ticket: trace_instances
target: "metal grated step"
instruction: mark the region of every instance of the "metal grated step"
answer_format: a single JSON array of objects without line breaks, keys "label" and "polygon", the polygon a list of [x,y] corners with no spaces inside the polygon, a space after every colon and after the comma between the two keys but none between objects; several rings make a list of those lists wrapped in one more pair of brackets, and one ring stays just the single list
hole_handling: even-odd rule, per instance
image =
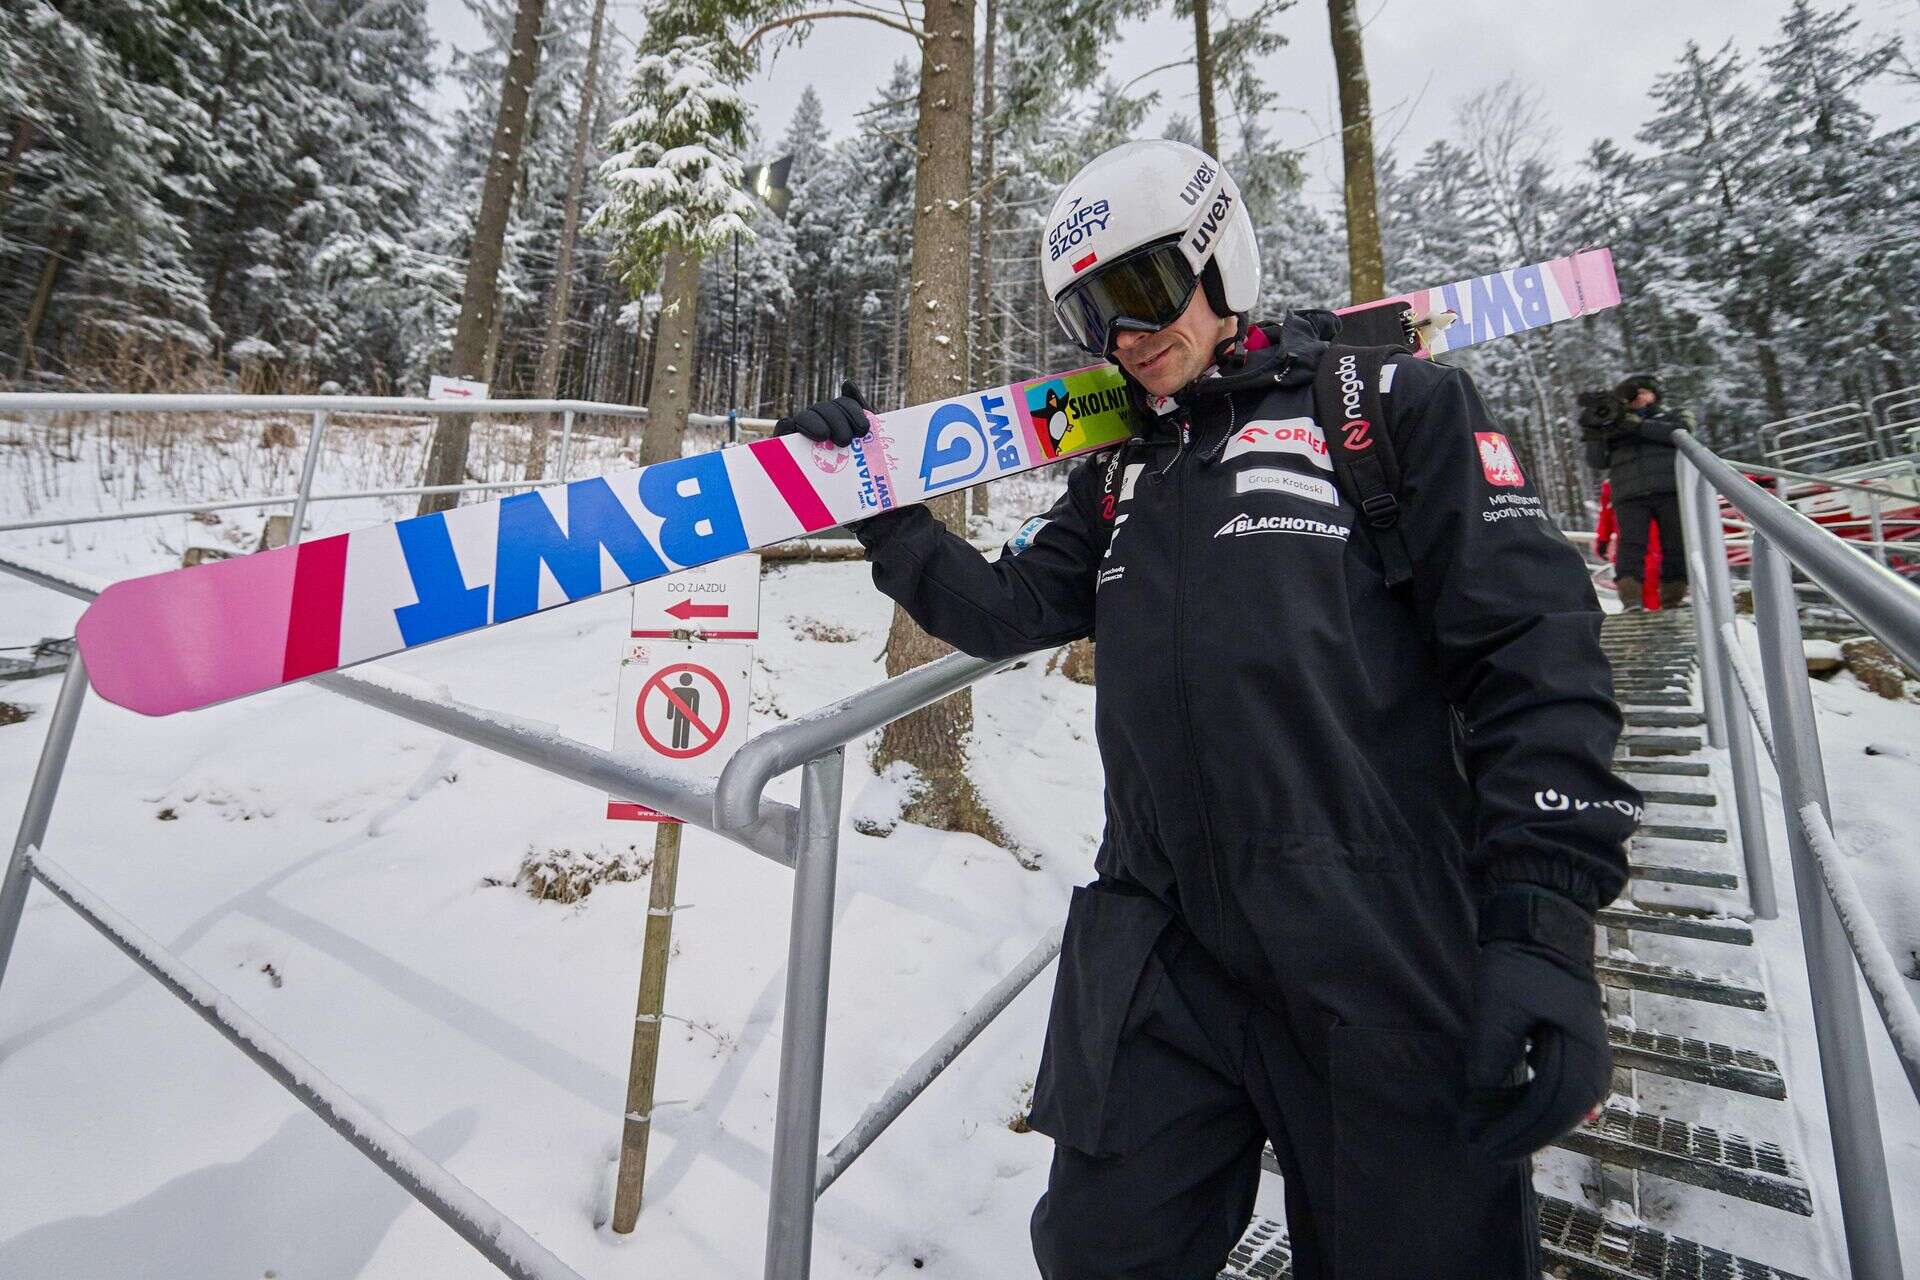
[{"label": "metal grated step", "polygon": [[1664,711],[1629,711],[1624,714],[1625,725],[1640,727],[1686,728],[1700,727],[1706,723],[1704,715],[1693,711],[1676,712]]},{"label": "metal grated step", "polygon": [[1739,887],[1739,879],[1732,873],[1686,867],[1634,862],[1628,866],[1630,878],[1648,882],[1657,882],[1707,888],[1733,890]]},{"label": "metal grated step", "polygon": [[1806,1216],[1813,1214],[1809,1189],[1791,1159],[1777,1145],[1673,1118],[1636,1112],[1611,1104],[1556,1143],[1566,1150]]},{"label": "metal grated step", "polygon": [[1645,804],[1656,804],[1703,807],[1717,806],[1718,798],[1714,793],[1641,788],[1642,798]]},{"label": "metal grated step", "polygon": [[1657,756],[1690,754],[1699,750],[1703,744],[1699,737],[1689,735],[1641,734],[1623,734],[1618,740],[1619,746],[1626,748],[1629,754],[1637,756]]},{"label": "metal grated step", "polygon": [[1673,687],[1647,688],[1617,685],[1615,691],[1619,702],[1625,706],[1683,708],[1691,706],[1691,697],[1685,692]]},{"label": "metal grated step", "polygon": [[1747,1049],[1650,1030],[1609,1025],[1609,1035],[1616,1066],[1647,1071],[1673,1078],[1776,1100],[1786,1099],[1785,1084],[1773,1059]]},{"label": "metal grated step", "polygon": [[1711,768],[1706,762],[1666,761],[1616,755],[1611,762],[1617,772],[1650,775],[1700,777],[1710,776]]},{"label": "metal grated step", "polygon": [[1635,830],[1637,836],[1671,840],[1717,843],[1727,843],[1729,837],[1724,829],[1673,824],[1643,824]]},{"label": "metal grated step", "polygon": [[1595,960],[1596,976],[1603,985],[1759,1011],[1768,1008],[1764,991],[1739,984],[1726,978],[1677,967],[1636,960],[1600,957]]},{"label": "metal grated step", "polygon": [[[1544,1276],[1561,1280],[1805,1280],[1799,1276],[1652,1229],[1609,1222],[1592,1210],[1549,1196],[1538,1196]],[[1255,1217],[1216,1280],[1292,1280],[1290,1251],[1284,1225],[1272,1219]]]},{"label": "metal grated step", "polygon": [[1226,1266],[1218,1273],[1217,1280],[1289,1280],[1292,1275],[1290,1252],[1284,1225],[1272,1219],[1255,1217],[1240,1241],[1230,1253]]},{"label": "metal grated step", "polygon": [[1566,1280],[1804,1280],[1798,1276],[1652,1229],[1609,1222],[1590,1209],[1544,1195],[1539,1200],[1545,1275]]},{"label": "metal grated step", "polygon": [[1752,941],[1751,929],[1743,920],[1640,906],[1634,909],[1603,908],[1596,915],[1596,923],[1602,927],[1625,929],[1741,945],[1750,945]]}]

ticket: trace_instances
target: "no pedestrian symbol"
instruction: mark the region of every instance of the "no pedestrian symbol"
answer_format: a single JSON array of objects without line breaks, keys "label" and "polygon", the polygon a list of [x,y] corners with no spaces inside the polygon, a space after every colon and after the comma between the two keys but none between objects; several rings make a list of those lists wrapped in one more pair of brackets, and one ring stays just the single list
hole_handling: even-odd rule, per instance
[{"label": "no pedestrian symbol", "polygon": [[635,723],[646,743],[663,756],[684,760],[704,754],[724,737],[732,712],[726,684],[709,669],[689,661],[662,667],[650,676],[635,703]]}]

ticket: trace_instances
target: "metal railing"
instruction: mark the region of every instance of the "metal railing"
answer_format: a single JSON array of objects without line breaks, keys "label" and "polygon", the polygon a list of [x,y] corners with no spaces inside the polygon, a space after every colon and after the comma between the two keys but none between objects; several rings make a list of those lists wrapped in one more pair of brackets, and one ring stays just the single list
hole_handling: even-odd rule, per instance
[{"label": "metal railing", "polygon": [[[1849,1254],[1855,1276],[1898,1275],[1899,1259],[1878,1118],[1853,973],[1857,961],[1919,1096],[1920,1031],[1835,848],[1788,563],[1795,565],[1909,664],[1920,665],[1920,591],[1757,487],[1683,432],[1677,438],[1686,532],[1701,596],[1695,611],[1712,742],[1728,748],[1754,911],[1764,919],[1777,914],[1749,716],[1777,753]],[[328,690],[582,784],[645,803],[744,846],[795,871],[764,1265],[768,1280],[802,1280],[809,1273],[815,1200],[1058,953],[1059,933],[1052,932],[888,1088],[823,1160],[819,1145],[842,773],[846,743],[1011,665],[953,654],[762,733],[735,753],[717,780],[695,778],[559,735],[551,727],[460,702],[426,683],[372,665],[312,678]],[[545,1280],[574,1274],[398,1135],[374,1126],[357,1104],[193,975],[178,958],[119,918],[40,852],[88,683],[77,656],[61,689],[0,893],[0,981],[14,941],[30,878],[38,880],[191,1006],[505,1273]],[[1733,636],[1731,587],[1715,490],[1743,516],[1753,531],[1767,713]],[[83,600],[106,583],[68,569],[0,555],[0,570]],[[803,771],[799,806],[766,798],[770,781],[797,768]]]},{"label": "metal railing", "polygon": [[[795,871],[772,1160],[764,1274],[771,1280],[804,1280],[809,1271],[815,1200],[1049,963],[1061,945],[1054,929],[902,1074],[823,1160],[819,1142],[844,747],[849,741],[954,693],[1018,660],[986,661],[953,654],[758,735],[736,752],[717,781],[671,772],[640,758],[565,738],[550,727],[457,701],[429,683],[374,665],[312,677],[313,683],[346,697],[589,787],[636,800],[730,840]],[[125,920],[41,852],[88,685],[83,659],[76,653],[59,693],[0,892],[0,980],[3,984],[30,882],[37,880],[209,1023],[508,1276],[526,1280],[579,1280],[576,1273],[279,1040],[162,945]],[[109,584],[89,574],[0,554],[0,572],[87,601]],[[796,806],[765,797],[769,782],[796,768],[802,769],[801,802]]]},{"label": "metal railing", "polygon": [[[1920,669],[1920,588],[1768,493],[1683,431],[1675,436],[1684,536],[1699,592],[1694,613],[1712,745],[1728,749],[1754,913],[1764,919],[1777,914],[1750,725],[1758,730],[1778,773],[1850,1269],[1855,1277],[1899,1276],[1902,1270],[1871,1066],[1857,992],[1856,969],[1866,983],[1916,1098],[1920,1101],[1920,1016],[1841,856],[1834,832],[1792,572],[1798,569],[1909,667]],[[1719,501],[1723,497],[1750,529],[1754,607],[1764,679],[1763,695],[1738,640]]]},{"label": "metal railing", "polygon": [[[312,418],[296,492],[110,513],[52,516],[0,525],[0,533],[257,506],[292,505],[288,541],[300,542],[309,503],[381,497],[492,491],[563,483],[569,473],[574,423],[578,414],[647,419],[646,407],[573,400],[509,400],[441,401],[413,397],[71,393],[0,393],[0,413],[132,412],[145,414],[220,413],[240,415],[310,413]],[[401,487],[321,495],[311,493],[322,444],[331,417],[348,414],[385,416],[422,414],[430,416],[561,416],[561,437],[554,475],[547,478],[451,485]],[[724,415],[688,414],[690,425],[725,428],[729,443],[738,441],[743,430],[762,433],[773,430],[773,420],[743,417],[731,411]]]}]

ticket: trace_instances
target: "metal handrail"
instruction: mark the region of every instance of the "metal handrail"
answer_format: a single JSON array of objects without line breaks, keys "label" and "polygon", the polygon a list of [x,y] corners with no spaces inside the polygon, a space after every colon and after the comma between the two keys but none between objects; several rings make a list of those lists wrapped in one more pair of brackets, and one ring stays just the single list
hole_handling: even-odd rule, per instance
[{"label": "metal handrail", "polygon": [[[726,837],[796,871],[764,1265],[768,1280],[803,1280],[809,1270],[815,1199],[1051,961],[1059,946],[1057,933],[1042,941],[923,1055],[867,1112],[823,1160],[818,1145],[844,744],[1019,660],[980,660],[956,653],[763,733],[740,748],[717,783],[567,738],[552,726],[459,702],[438,686],[375,664],[311,677],[322,688],[591,787],[630,798]],[[87,685],[83,659],[76,653],[60,694],[0,892],[0,982],[4,979],[30,879],[38,879],[332,1125],[358,1105],[339,1091],[312,1088],[319,1071],[274,1041],[269,1047],[230,1002],[198,1000],[185,963],[117,917],[39,854]],[[353,1143],[506,1273],[527,1280],[575,1280],[574,1273],[552,1256],[518,1247],[524,1233],[398,1136],[382,1131],[365,1140],[342,1128]],[[74,598],[89,601],[109,584],[95,575],[14,555],[0,555],[0,571]],[[762,793],[773,777],[803,765],[801,805],[766,800]]]},{"label": "metal handrail", "polygon": [[[1863,974],[1916,1098],[1920,1098],[1920,1018],[1838,855],[1792,573],[1796,567],[1909,666],[1920,666],[1920,589],[1749,480],[1683,430],[1674,435],[1685,544],[1704,574],[1695,613],[1703,681],[1717,700],[1711,740],[1728,747],[1735,769],[1735,795],[1757,915],[1763,870],[1771,881],[1747,720],[1751,716],[1777,768],[1849,1264],[1855,1277],[1903,1274],[1871,1065],[1857,990],[1856,969]],[[1717,493],[1744,517],[1751,532],[1754,612],[1764,672],[1766,719],[1734,630]]]},{"label": "metal handrail", "polygon": [[[411,397],[313,396],[214,394],[28,393],[0,393],[0,412],[290,413],[310,412],[314,423],[305,448],[297,493],[128,512],[51,517],[0,526],[0,533],[42,528],[265,505],[293,505],[288,542],[301,542],[309,502],[369,497],[452,493],[564,483],[569,470],[574,417],[581,414],[647,419],[647,407],[574,400],[434,400]],[[561,415],[562,431],[554,477],[549,480],[410,487],[317,497],[311,495],[322,439],[331,416],[344,413],[456,415]],[[694,426],[726,426],[730,440],[736,440],[742,427],[764,433],[775,428],[775,420],[743,417],[733,411],[723,415],[689,413],[686,420]]]},{"label": "metal handrail", "polygon": [[955,652],[755,736],[731,756],[715,788],[714,827],[725,834],[757,820],[764,790],[770,780],[903,716],[926,707],[1017,661],[1019,656],[996,660],[982,659]]},{"label": "metal handrail", "polygon": [[1675,445],[1725,499],[1745,517],[1754,531],[1777,545],[1805,575],[1851,613],[1911,667],[1920,670],[1920,587],[1857,553],[1844,541],[1754,484],[1685,431],[1677,431]]}]

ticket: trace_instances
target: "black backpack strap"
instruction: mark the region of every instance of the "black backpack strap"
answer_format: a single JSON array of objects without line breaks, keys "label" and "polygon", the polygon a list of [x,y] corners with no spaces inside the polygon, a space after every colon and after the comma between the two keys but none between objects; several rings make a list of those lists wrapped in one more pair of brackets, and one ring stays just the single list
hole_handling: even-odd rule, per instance
[{"label": "black backpack strap", "polygon": [[1367,347],[1331,345],[1322,356],[1314,380],[1315,413],[1323,429],[1337,478],[1366,521],[1382,563],[1387,588],[1397,590],[1411,583],[1414,569],[1399,525],[1401,476],[1380,395],[1380,375],[1390,357],[1407,353],[1404,346],[1391,345]]}]

